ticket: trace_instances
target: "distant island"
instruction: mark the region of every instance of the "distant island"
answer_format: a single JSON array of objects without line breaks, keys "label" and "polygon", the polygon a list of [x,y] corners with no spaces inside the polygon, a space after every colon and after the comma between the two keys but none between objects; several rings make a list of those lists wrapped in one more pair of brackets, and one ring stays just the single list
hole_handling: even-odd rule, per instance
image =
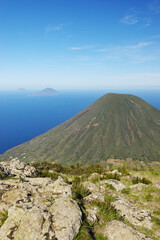
[{"label": "distant island", "polygon": [[55,90],[51,88],[46,88],[42,90],[41,91],[30,94],[27,96],[53,96],[58,95],[58,92]]}]

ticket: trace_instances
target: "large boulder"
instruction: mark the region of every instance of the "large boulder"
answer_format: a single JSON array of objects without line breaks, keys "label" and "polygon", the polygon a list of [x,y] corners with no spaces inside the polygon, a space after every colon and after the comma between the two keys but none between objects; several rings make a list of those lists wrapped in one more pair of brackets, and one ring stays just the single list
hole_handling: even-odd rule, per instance
[{"label": "large boulder", "polygon": [[65,197],[63,198],[56,199],[50,210],[52,213],[52,219],[54,227],[55,235],[55,237],[59,240],[73,240],[79,231],[81,224],[82,213],[81,212],[77,203],[73,200]]}]

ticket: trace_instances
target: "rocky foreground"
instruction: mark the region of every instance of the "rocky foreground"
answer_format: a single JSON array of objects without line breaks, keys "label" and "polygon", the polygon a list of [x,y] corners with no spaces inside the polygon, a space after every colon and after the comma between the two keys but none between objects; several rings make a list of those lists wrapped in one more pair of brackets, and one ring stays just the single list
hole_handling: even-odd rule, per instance
[{"label": "rocky foreground", "polygon": [[[134,185],[130,182],[135,176],[128,175],[124,176],[120,172],[104,173],[102,174],[94,173],[89,176],[80,176],[79,178],[71,175],[59,175],[57,180],[41,176],[36,168],[25,164],[16,159],[9,162],[0,162],[0,176],[4,179],[0,181],[0,240],[56,240],[88,239],[109,240],[141,240],[160,239],[160,219],[157,213],[160,214],[159,208],[160,194],[160,179],[157,177],[154,183],[148,185],[140,183]],[[144,192],[150,194],[146,201],[143,197]],[[151,192],[151,187],[153,192],[153,198],[149,199]],[[155,200],[153,202],[154,194],[157,194]],[[108,180],[107,175],[113,178]]]}]

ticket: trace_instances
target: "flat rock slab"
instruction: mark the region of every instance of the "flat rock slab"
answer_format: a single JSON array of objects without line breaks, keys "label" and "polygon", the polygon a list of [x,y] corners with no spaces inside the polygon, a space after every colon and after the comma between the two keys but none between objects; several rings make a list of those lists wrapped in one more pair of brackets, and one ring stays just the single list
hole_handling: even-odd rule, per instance
[{"label": "flat rock slab", "polygon": [[125,218],[131,223],[138,226],[142,226],[147,228],[152,229],[151,215],[148,211],[140,209],[136,207],[127,200],[123,199],[119,199],[111,204],[116,208],[116,210],[120,211],[121,215]]},{"label": "flat rock slab", "polygon": [[152,239],[148,237],[143,234],[138,232],[134,229],[128,226],[122,222],[121,222],[114,220],[110,222],[106,225],[106,226],[103,233],[104,236],[107,237],[108,240],[152,240]]}]

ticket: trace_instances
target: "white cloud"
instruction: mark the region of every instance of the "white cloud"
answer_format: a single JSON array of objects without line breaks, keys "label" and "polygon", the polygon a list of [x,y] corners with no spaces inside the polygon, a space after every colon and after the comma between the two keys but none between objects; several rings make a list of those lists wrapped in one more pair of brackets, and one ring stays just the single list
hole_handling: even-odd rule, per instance
[{"label": "white cloud", "polygon": [[83,48],[79,47],[71,47],[70,50],[81,50]]},{"label": "white cloud", "polygon": [[83,46],[78,46],[80,47],[77,46],[71,47],[70,50],[80,50],[91,49],[95,47],[91,45],[85,45]]},{"label": "white cloud", "polygon": [[65,25],[62,24],[60,24],[56,26],[50,25],[49,24],[46,28],[46,32],[48,33],[54,31],[60,31],[63,27]]},{"label": "white cloud", "polygon": [[133,15],[128,15],[124,16],[120,21],[124,24],[131,25],[133,25],[139,22],[139,18],[137,16]]}]

